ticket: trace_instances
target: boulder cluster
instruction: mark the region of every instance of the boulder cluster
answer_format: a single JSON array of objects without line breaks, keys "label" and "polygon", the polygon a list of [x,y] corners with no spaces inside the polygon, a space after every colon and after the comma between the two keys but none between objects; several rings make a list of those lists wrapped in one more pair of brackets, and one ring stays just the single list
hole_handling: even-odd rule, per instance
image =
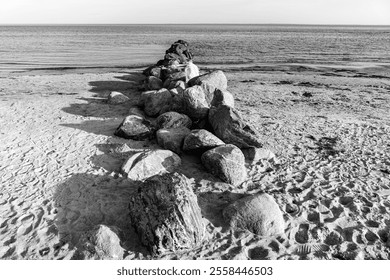
[{"label": "boulder cluster", "polygon": [[[198,67],[192,62],[192,56],[187,42],[179,40],[168,49],[163,59],[144,70],[146,90],[141,94],[139,106],[130,108],[129,114],[115,131],[115,135],[123,138],[137,140],[156,139],[161,149],[138,152],[129,157],[122,167],[122,171],[129,179],[142,182],[137,193],[130,202],[130,218],[144,245],[155,254],[159,254],[167,250],[172,251],[191,249],[206,239],[205,226],[196,197],[192,189],[190,179],[175,171],[181,163],[181,154],[198,155],[206,170],[224,182],[237,187],[248,179],[244,160],[254,161],[263,158],[270,158],[274,156],[271,152],[262,148],[259,135],[255,128],[246,122],[234,105],[234,96],[227,89],[227,79],[222,71],[214,71],[200,75]],[[259,207],[261,213],[249,213],[250,220],[245,221],[245,217],[240,216],[241,211],[252,211],[264,201],[270,201],[272,197],[259,198],[255,196],[230,206],[223,214],[231,225],[247,229],[257,234],[277,234],[283,231],[281,212],[271,201],[265,206]],[[267,211],[272,208],[273,214],[262,213],[263,207]],[[267,229],[258,229],[262,225]],[[120,98],[115,94],[115,100]]]}]

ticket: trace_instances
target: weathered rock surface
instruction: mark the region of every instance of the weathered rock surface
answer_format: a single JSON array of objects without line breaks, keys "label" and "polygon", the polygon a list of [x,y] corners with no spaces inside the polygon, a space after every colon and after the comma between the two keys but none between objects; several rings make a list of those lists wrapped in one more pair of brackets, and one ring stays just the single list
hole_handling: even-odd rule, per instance
[{"label": "weathered rock surface", "polygon": [[151,123],[147,120],[141,116],[137,115],[128,115],[122,122],[119,126],[114,133],[114,135],[127,139],[140,140],[144,140],[152,138],[154,135],[155,130]]},{"label": "weathered rock surface", "polygon": [[122,259],[125,251],[120,244],[120,240],[119,236],[120,232],[116,227],[110,227],[103,225],[99,225],[89,231],[84,233],[80,238],[78,245],[77,255],[82,259],[117,260]]},{"label": "weathered rock surface", "polygon": [[226,207],[223,212],[223,216],[232,228],[237,228],[249,230],[253,233],[264,236],[271,236],[283,233],[285,227],[282,213],[278,205],[273,198],[273,197],[267,194],[257,194],[257,195],[246,197],[241,199]]},{"label": "weathered rock surface", "polygon": [[274,153],[268,149],[263,148],[259,148],[252,147],[248,148],[242,149],[242,151],[244,155],[246,160],[253,163],[259,162],[261,160],[276,160],[276,157]]},{"label": "weathered rock surface", "polygon": [[159,254],[168,251],[176,251],[192,249],[203,241],[206,236],[205,224],[202,218],[201,211],[198,205],[197,198],[193,192],[190,180],[182,174],[175,173],[171,173],[160,176],[155,176],[147,180],[139,187],[138,192],[131,200],[129,205],[130,211],[131,222],[139,235],[141,242],[154,254]]},{"label": "weathered rock surface", "polygon": [[183,147],[183,151],[195,153],[202,153],[206,151],[225,144],[225,143],[213,134],[210,132],[204,129],[195,129],[197,130],[192,130],[186,137],[184,140]]},{"label": "weathered rock surface", "polygon": [[204,153],[201,158],[202,163],[209,172],[218,177],[223,181],[230,184],[236,186],[242,183],[246,179],[245,158],[240,149],[233,145],[229,144],[219,146]]},{"label": "weathered rock surface", "polygon": [[213,99],[211,103],[211,105],[217,107],[220,105],[226,105],[231,107],[234,108],[234,99],[233,95],[229,92],[225,90],[216,89],[214,92]]},{"label": "weathered rock surface", "polygon": [[262,147],[262,144],[259,139],[259,133],[250,125],[245,122],[237,110],[226,105],[219,105],[221,106],[211,108],[209,114],[208,118],[216,136],[226,143],[233,144],[240,148],[257,147]]},{"label": "weathered rock surface", "polygon": [[152,117],[157,116],[161,114],[170,110],[172,96],[168,89],[162,89],[158,91],[152,91],[144,92],[144,98],[144,110],[147,115]]},{"label": "weathered rock surface", "polygon": [[176,153],[176,154],[180,154],[182,149],[184,139],[190,132],[189,128],[183,127],[177,127],[179,128],[159,129],[156,134],[158,144],[163,148],[166,149],[170,150]]},{"label": "weathered rock surface", "polygon": [[172,172],[181,164],[181,160],[179,156],[171,151],[167,150],[149,150],[151,151],[140,152],[135,154],[128,158],[126,162],[122,165],[122,171],[129,179],[137,181],[142,181],[152,176],[168,172]]},{"label": "weathered rock surface", "polygon": [[184,90],[179,87],[178,87],[170,90],[171,94],[171,104],[170,109],[173,111],[181,113],[185,113],[184,93]]},{"label": "weathered rock surface", "polygon": [[162,80],[154,76],[149,76],[147,79],[147,86],[149,90],[158,90],[162,88],[163,84]]},{"label": "weathered rock surface", "polygon": [[192,124],[192,123],[191,119],[187,116],[183,114],[181,114],[177,112],[168,112],[161,114],[156,120],[156,125],[158,128],[162,128],[167,129],[172,128],[185,127],[190,128]]},{"label": "weathered rock surface", "polygon": [[146,116],[143,110],[140,108],[136,106],[134,106],[130,108],[128,114],[131,115],[136,115],[141,117],[146,118]]},{"label": "weathered rock surface", "polygon": [[216,89],[225,90],[227,89],[227,79],[223,72],[219,70],[220,71],[214,71],[210,73],[195,77],[188,81],[188,85],[191,87],[196,85],[201,86],[205,94],[206,99],[209,105],[212,101],[214,96],[214,92]]},{"label": "weathered rock surface", "polygon": [[113,93],[112,91],[108,97],[107,102],[110,104],[116,105],[117,104],[121,104],[126,102],[130,100],[127,96],[119,92],[113,91]]},{"label": "weathered rock surface", "polygon": [[207,103],[205,95],[203,89],[199,86],[195,86],[188,88],[184,91],[183,96],[184,103],[185,107],[185,111],[187,115],[191,118],[198,119],[202,119],[207,117],[209,109],[209,104]]}]

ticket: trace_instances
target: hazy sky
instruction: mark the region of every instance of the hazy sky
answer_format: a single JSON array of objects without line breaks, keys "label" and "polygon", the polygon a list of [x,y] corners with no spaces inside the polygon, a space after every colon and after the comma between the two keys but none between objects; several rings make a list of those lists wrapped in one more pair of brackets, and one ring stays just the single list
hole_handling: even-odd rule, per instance
[{"label": "hazy sky", "polygon": [[57,24],[64,23],[280,23],[303,24],[343,24],[390,25],[390,0],[190,0],[60,0],[0,0],[0,24],[25,24],[30,23],[34,24],[49,23]]}]

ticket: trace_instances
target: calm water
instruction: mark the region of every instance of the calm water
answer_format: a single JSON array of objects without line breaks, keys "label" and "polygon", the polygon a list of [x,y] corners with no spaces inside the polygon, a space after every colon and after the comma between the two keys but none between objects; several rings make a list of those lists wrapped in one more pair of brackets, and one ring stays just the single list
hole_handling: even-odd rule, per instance
[{"label": "calm water", "polygon": [[335,64],[345,64],[358,62],[381,63],[390,63],[390,27],[359,27],[264,25],[94,25],[92,26],[0,26],[0,71],[11,71],[29,69],[62,68],[71,67],[129,67],[144,66],[155,62],[161,58],[171,43],[179,39],[187,40],[191,45],[195,63],[202,64],[251,64],[276,63]]}]

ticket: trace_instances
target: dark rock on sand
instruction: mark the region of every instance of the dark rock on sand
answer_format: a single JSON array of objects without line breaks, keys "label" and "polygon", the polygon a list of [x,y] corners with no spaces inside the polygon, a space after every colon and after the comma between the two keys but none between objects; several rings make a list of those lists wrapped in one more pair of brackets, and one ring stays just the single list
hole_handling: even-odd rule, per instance
[{"label": "dark rock on sand", "polygon": [[147,180],[139,187],[138,192],[131,200],[129,205],[131,222],[138,234],[143,245],[145,245],[153,254],[157,255],[167,251],[177,252],[181,250],[193,249],[205,239],[206,235],[205,224],[202,218],[201,211],[198,205],[197,198],[192,189],[191,181],[182,174],[174,173],[155,176]]},{"label": "dark rock on sand", "polygon": [[130,108],[128,112],[129,115],[136,115],[141,117],[146,118],[146,116],[144,112],[141,108],[137,106],[134,106]]},{"label": "dark rock on sand", "polygon": [[170,150],[178,154],[180,154],[183,146],[184,139],[190,132],[189,128],[183,127],[177,127],[179,128],[160,129],[157,131],[156,136],[158,144],[163,148],[166,149]]},{"label": "dark rock on sand", "polygon": [[158,91],[151,91],[145,92],[143,93],[144,97],[144,110],[147,115],[153,117],[157,116],[170,110],[172,96],[168,89],[162,89]]},{"label": "dark rock on sand", "polygon": [[188,134],[184,140],[183,147],[183,151],[194,153],[204,153],[204,152],[214,148],[225,144],[225,143],[213,134],[210,132],[204,129],[195,129],[197,130],[193,130]]},{"label": "dark rock on sand", "polygon": [[205,94],[206,99],[209,105],[212,101],[214,96],[214,92],[216,89],[225,90],[227,89],[227,79],[223,72],[219,70],[220,71],[214,71],[210,73],[195,77],[188,81],[188,85],[191,87],[196,85],[201,86]]},{"label": "dark rock on sand", "polygon": [[237,110],[226,105],[219,105],[221,106],[211,108],[209,114],[208,118],[216,136],[226,143],[235,145],[240,148],[257,147],[262,147],[262,144],[259,139],[259,133],[250,125],[245,122],[242,117]]},{"label": "dark rock on sand", "polygon": [[169,172],[173,172],[181,163],[181,160],[179,156],[171,151],[167,150],[151,150],[148,151],[136,153],[128,158],[121,168],[122,172],[130,179],[136,181],[142,181],[146,179],[155,175]]},{"label": "dark rock on sand", "polygon": [[117,92],[113,91],[113,93],[112,91],[108,97],[107,102],[110,104],[116,105],[117,104],[121,104],[126,102],[130,100],[127,96],[119,92]]},{"label": "dark rock on sand", "polygon": [[256,194],[256,195],[243,198],[226,207],[223,211],[223,215],[227,222],[229,222],[231,227],[235,229],[237,228],[249,230],[251,232],[263,236],[271,236],[283,233],[285,227],[282,213],[278,205],[273,198],[273,197],[267,194]]},{"label": "dark rock on sand", "polygon": [[202,119],[207,117],[209,109],[209,104],[207,103],[205,95],[203,90],[202,87],[198,86],[194,86],[189,88],[188,88],[184,91],[183,96],[185,108],[185,111],[188,116],[193,119]]},{"label": "dark rock on sand", "polygon": [[152,138],[154,135],[155,130],[151,123],[147,120],[141,116],[137,115],[128,115],[122,122],[119,126],[114,133],[114,135],[127,139],[138,140],[144,140]]},{"label": "dark rock on sand", "polygon": [[192,124],[191,120],[187,115],[178,113],[179,112],[168,112],[161,114],[156,120],[156,126],[159,128],[165,128],[163,129],[174,128],[183,127],[190,128]]},{"label": "dark rock on sand", "polygon": [[158,90],[162,88],[163,87],[163,83],[161,79],[158,78],[153,76],[149,76],[147,80],[147,86],[149,90]]},{"label": "dark rock on sand", "polygon": [[246,178],[245,159],[240,149],[233,145],[229,144],[230,145],[222,145],[208,151],[203,154],[201,158],[203,164],[208,171],[214,175],[218,177],[223,181],[227,183],[231,184],[235,186],[240,185]]}]

